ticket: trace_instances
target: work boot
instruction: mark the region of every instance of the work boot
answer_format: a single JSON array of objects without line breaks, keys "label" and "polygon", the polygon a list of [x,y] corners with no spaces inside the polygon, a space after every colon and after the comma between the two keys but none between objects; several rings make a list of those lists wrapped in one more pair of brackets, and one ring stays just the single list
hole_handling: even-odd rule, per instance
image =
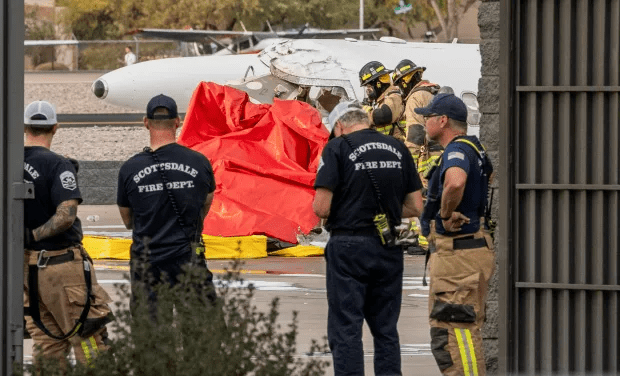
[{"label": "work boot", "polygon": [[424,250],[421,246],[417,245],[415,246],[410,246],[406,249],[406,253],[409,255],[424,255],[426,254],[426,250]]}]

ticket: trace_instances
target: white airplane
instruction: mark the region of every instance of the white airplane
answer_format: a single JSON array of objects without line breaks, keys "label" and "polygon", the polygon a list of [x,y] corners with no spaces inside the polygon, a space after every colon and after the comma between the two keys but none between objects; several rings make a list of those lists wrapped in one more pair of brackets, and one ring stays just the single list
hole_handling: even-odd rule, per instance
[{"label": "white airplane", "polygon": [[481,72],[481,59],[479,46],[474,44],[414,43],[395,38],[384,37],[377,41],[361,41],[354,39],[331,40],[301,39],[277,42],[264,49],[260,54],[244,55],[208,56],[155,60],[127,66],[105,74],[92,84],[93,94],[109,103],[143,111],[151,97],[161,93],[174,97],[180,109],[186,109],[194,89],[202,81],[210,81],[235,87],[248,93],[251,99],[258,103],[271,103],[274,98],[303,100],[314,106],[325,116],[341,100],[363,100],[365,92],[359,83],[358,73],[362,66],[373,59],[379,61],[389,68],[394,67],[400,60],[407,58],[426,68],[423,78],[443,86],[450,86],[466,103],[470,111],[470,134],[478,134],[479,115],[476,94]]}]

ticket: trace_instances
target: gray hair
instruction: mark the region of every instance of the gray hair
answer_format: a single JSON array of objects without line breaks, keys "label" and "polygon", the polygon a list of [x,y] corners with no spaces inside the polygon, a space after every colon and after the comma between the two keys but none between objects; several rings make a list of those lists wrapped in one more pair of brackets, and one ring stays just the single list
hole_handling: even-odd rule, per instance
[{"label": "gray hair", "polygon": [[360,123],[365,125],[370,126],[370,121],[368,116],[366,112],[360,111],[353,111],[346,113],[337,120],[342,123],[342,126],[346,128]]},{"label": "gray hair", "polygon": [[448,118],[450,123],[450,126],[459,130],[463,130],[467,131],[468,125],[468,124],[469,123],[460,121],[450,118]]}]

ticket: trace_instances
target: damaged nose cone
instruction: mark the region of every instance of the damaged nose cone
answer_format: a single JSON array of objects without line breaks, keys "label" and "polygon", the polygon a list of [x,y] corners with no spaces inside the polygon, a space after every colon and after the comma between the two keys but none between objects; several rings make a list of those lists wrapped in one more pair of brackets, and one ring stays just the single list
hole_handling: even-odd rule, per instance
[{"label": "damaged nose cone", "polygon": [[93,84],[91,88],[95,96],[101,99],[105,99],[108,93],[108,86],[106,82],[100,79],[97,79]]}]

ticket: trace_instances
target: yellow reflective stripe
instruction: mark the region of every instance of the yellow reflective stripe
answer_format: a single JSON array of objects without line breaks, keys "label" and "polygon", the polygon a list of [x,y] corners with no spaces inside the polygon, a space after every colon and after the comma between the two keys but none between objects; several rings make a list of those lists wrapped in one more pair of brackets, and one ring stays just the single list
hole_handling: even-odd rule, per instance
[{"label": "yellow reflective stripe", "polygon": [[381,133],[385,134],[389,134],[389,133],[392,129],[393,128],[392,125],[386,125],[388,126],[381,127],[377,127],[376,130]]},{"label": "yellow reflective stripe", "polygon": [[90,336],[92,337],[89,337],[90,345],[91,343],[92,348],[97,355],[99,354],[99,350],[95,339],[94,336]]},{"label": "yellow reflective stripe", "polygon": [[461,358],[463,364],[464,374],[466,376],[470,376],[468,360],[467,362],[467,356],[462,336],[460,329],[456,328],[454,329],[456,336]]},{"label": "yellow reflective stripe", "polygon": [[471,334],[470,330],[466,330],[466,335],[467,341],[469,345],[470,350],[470,354],[472,365],[473,372],[474,376],[478,376],[478,370],[476,356],[475,349],[471,335]]},{"label": "yellow reflective stripe", "polygon": [[428,241],[427,240],[424,236],[420,235],[419,238],[419,245],[423,246],[427,246],[428,245]]},{"label": "yellow reflective stripe", "polygon": [[85,341],[81,341],[81,346],[85,356],[87,365],[89,363],[90,363],[92,359],[91,358],[90,352],[88,347],[88,343]]}]

